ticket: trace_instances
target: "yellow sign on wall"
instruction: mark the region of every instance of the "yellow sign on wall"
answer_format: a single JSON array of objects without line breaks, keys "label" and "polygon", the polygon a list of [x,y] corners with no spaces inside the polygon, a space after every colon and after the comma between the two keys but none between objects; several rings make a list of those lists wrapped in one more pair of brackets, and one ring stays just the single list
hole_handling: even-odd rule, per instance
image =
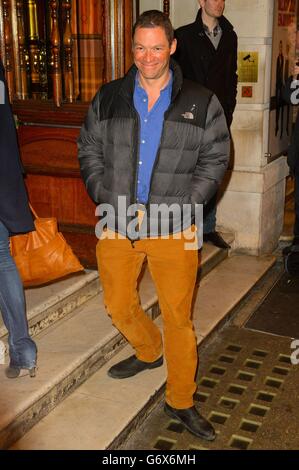
[{"label": "yellow sign on wall", "polygon": [[250,51],[243,51],[238,53],[238,81],[245,83],[254,83],[258,82],[258,67],[259,53]]}]

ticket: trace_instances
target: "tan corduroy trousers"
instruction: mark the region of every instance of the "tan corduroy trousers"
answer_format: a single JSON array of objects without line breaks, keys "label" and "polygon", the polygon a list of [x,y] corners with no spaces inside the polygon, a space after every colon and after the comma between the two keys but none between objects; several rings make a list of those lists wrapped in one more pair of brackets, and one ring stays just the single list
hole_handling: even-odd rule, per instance
[{"label": "tan corduroy trousers", "polygon": [[137,290],[137,281],[146,257],[150,272],[156,287],[163,319],[164,345],[164,353],[168,369],[166,392],[166,400],[169,405],[175,408],[182,409],[193,406],[193,395],[196,389],[195,377],[197,364],[197,354],[196,339],[191,318],[191,307],[198,266],[198,251],[185,249],[186,240],[183,236],[177,240],[177,235],[168,239],[160,238],[148,238],[137,241],[133,244],[125,237],[113,239],[109,237],[99,240],[97,247],[97,256],[100,278],[104,292],[104,302],[113,323],[135,349],[137,358],[146,362],[153,362],[163,354],[163,348],[161,334],[158,328],[148,316],[141,307]]}]

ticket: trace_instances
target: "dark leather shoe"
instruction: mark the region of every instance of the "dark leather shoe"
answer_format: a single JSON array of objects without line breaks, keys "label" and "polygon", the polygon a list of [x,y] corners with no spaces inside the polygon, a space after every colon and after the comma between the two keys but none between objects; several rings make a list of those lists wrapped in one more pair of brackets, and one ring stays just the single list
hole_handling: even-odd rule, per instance
[{"label": "dark leather shoe", "polygon": [[134,355],[126,359],[111,367],[108,371],[108,375],[113,378],[120,379],[131,377],[147,369],[153,369],[162,366],[163,362],[163,356],[153,362],[145,362],[140,360]]},{"label": "dark leather shoe", "polygon": [[203,234],[203,241],[206,242],[210,242],[214,245],[220,248],[225,249],[229,249],[232,247],[227,243],[225,241],[218,232],[214,231],[215,232],[211,232]]},{"label": "dark leather shoe", "polygon": [[297,247],[299,244],[299,237],[295,236],[297,237],[294,237],[292,244],[286,247],[282,250],[282,254],[285,256],[286,256],[292,251],[292,247],[296,245]]},{"label": "dark leather shoe", "polygon": [[202,416],[200,414],[194,406],[190,408],[184,409],[176,409],[165,403],[164,408],[165,413],[170,417],[175,419],[181,422],[189,432],[200,438],[210,441],[212,441],[216,438],[216,434],[214,429],[212,425]]},{"label": "dark leather shoe", "polygon": [[16,378],[20,376],[21,372],[25,370],[29,372],[29,376],[32,378],[36,376],[36,367],[34,366],[31,368],[27,369],[18,367],[19,366],[10,366],[5,369],[5,373],[6,377],[11,379]]}]

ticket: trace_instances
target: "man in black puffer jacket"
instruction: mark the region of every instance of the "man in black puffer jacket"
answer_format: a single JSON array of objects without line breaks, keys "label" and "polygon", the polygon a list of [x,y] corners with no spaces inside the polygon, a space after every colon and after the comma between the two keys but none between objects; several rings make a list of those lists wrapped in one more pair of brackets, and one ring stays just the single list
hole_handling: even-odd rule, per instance
[{"label": "man in black puffer jacket", "polygon": [[[136,354],[110,368],[108,373],[111,378],[123,379],[163,365],[161,332],[141,308],[136,288],[138,279],[145,257],[156,286],[164,322],[164,349],[168,372],[166,394],[165,412],[183,423],[190,432],[204,439],[213,440],[216,435],[211,424],[200,415],[194,406],[193,397],[196,388],[197,346],[191,318],[191,307],[198,267],[197,247],[187,250],[184,237],[188,233],[196,240],[196,232],[191,230],[195,214],[194,205],[207,203],[216,191],[227,167],[230,142],[223,109],[214,94],[197,84],[183,79],[179,66],[169,59],[177,47],[172,26],[166,15],[159,11],[153,10],[141,14],[133,29],[134,65],[124,78],[103,86],[92,102],[78,141],[81,172],[88,192],[95,203],[100,205],[98,213],[105,212],[105,227],[97,247],[97,257],[105,304],[114,324],[134,347]],[[180,216],[184,206],[191,207],[189,217]],[[158,205],[161,210],[157,216],[156,210]],[[175,206],[177,210],[167,211]]]}]

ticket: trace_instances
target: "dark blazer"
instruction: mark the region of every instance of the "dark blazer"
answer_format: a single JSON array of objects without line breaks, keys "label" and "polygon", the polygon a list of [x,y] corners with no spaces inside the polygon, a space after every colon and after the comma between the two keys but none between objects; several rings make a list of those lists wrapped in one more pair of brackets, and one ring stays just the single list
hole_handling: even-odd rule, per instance
[{"label": "dark blazer", "polygon": [[[294,174],[296,169],[297,175],[298,178],[299,174],[299,113],[297,113],[296,121],[295,126],[293,130],[291,141],[288,151],[288,155],[287,160],[292,173]],[[297,101],[299,97],[299,87],[297,86],[292,88],[291,85],[292,85],[293,77],[289,77],[289,78],[282,90],[282,94],[284,99],[286,103],[291,104],[299,104],[297,103],[292,103],[292,94]]]},{"label": "dark blazer", "polygon": [[177,50],[174,57],[178,62],[182,69],[184,77],[197,82],[209,89],[217,96],[224,110],[228,126],[230,127],[236,103],[237,87],[237,36],[230,22],[223,15],[219,20],[220,27],[222,28],[222,35],[217,50],[216,50],[205,32],[202,20],[201,9],[199,9],[195,22],[191,24],[178,28],[175,33],[178,43]]},{"label": "dark blazer", "polygon": [[15,124],[9,101],[5,80],[3,64],[0,59],[0,81],[5,84],[5,103],[0,105],[0,220],[4,224],[11,234],[26,232],[34,230],[34,226],[32,216],[28,204],[27,195],[23,179],[22,170],[19,154]]},{"label": "dark blazer", "polygon": [[[292,134],[290,146],[289,146],[287,159],[291,172],[294,177],[295,181],[295,215],[294,234],[295,238],[299,240],[299,112],[297,113],[296,122]],[[283,88],[282,92],[284,100],[289,104],[298,104],[299,96],[299,86],[292,87],[293,77],[290,77]]]}]

